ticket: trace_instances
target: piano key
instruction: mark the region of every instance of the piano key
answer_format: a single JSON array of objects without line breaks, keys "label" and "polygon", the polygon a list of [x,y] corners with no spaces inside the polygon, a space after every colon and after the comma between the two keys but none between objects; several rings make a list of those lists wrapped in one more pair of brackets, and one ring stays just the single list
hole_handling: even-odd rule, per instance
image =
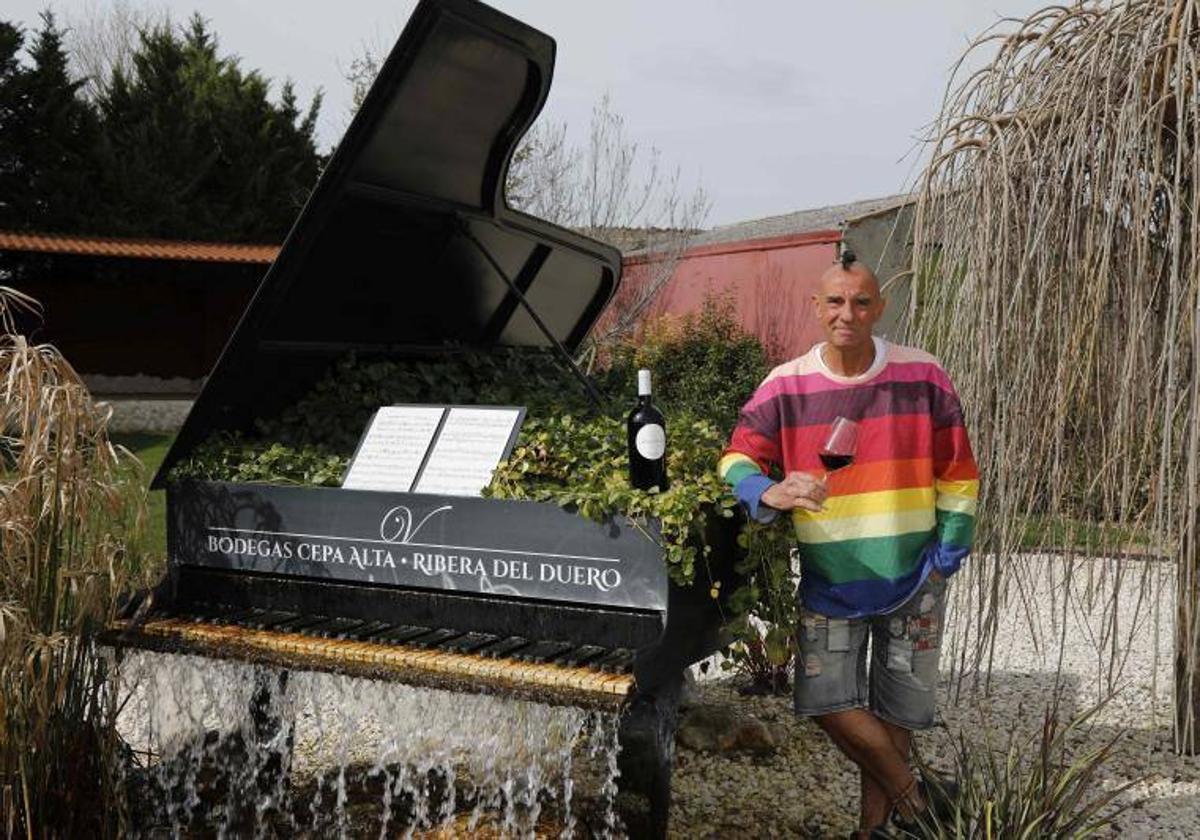
[{"label": "piano key", "polygon": [[286,611],[278,611],[274,614],[278,617],[268,621],[266,617],[260,619],[260,629],[275,631],[280,626],[301,617],[298,613]]},{"label": "piano key", "polygon": [[380,633],[371,640],[373,641],[391,644],[397,644],[404,643],[416,637],[431,633],[431,628],[408,625],[402,625]]},{"label": "piano key", "polygon": [[153,619],[158,619],[176,621],[183,623],[191,623],[203,620],[190,609],[184,609],[174,610],[168,613],[154,616]]},{"label": "piano key", "polygon": [[300,616],[274,625],[270,628],[273,632],[290,633],[298,632],[313,625],[322,623],[328,620],[326,616]]},{"label": "piano key", "polygon": [[378,620],[366,622],[349,633],[349,637],[355,640],[365,641],[378,635],[387,630],[394,628],[396,625],[383,621]]},{"label": "piano key", "polygon": [[185,615],[190,616],[207,615],[211,615],[218,610],[217,606],[207,602],[193,602],[186,604],[178,604],[173,608],[172,613],[178,616]]},{"label": "piano key", "polygon": [[464,631],[455,630],[446,628],[434,629],[431,633],[411,639],[409,644],[422,649],[437,647],[444,643],[465,635]]},{"label": "piano key", "polygon": [[523,661],[538,663],[542,663],[554,658],[571,649],[573,644],[566,642],[540,641],[515,653],[514,658]]},{"label": "piano key", "polygon": [[313,629],[313,634],[336,639],[346,638],[347,634],[367,622],[361,619],[342,617],[335,617],[325,624]]},{"label": "piano key", "polygon": [[334,625],[335,619],[324,616],[319,616],[317,621],[304,624],[294,624],[288,632],[298,632],[304,635],[316,638],[327,637],[327,628]]},{"label": "piano key", "polygon": [[256,629],[261,629],[268,628],[283,621],[296,617],[296,613],[278,610],[266,610],[246,624],[247,626]]},{"label": "piano key", "polygon": [[[531,642],[515,637],[491,641],[479,649],[502,649],[523,644],[517,650],[527,658],[491,658],[440,648],[421,648],[404,644],[382,644],[373,641],[333,640],[305,634],[241,628],[233,625],[199,624],[172,618],[149,620],[140,630],[141,634],[170,638],[187,645],[199,645],[201,649],[251,651],[282,654],[319,663],[333,670],[365,668],[377,678],[380,673],[414,671],[466,678],[502,688],[517,685],[576,690],[591,696],[624,698],[634,689],[633,675],[614,671],[632,666],[635,652],[623,649],[600,654],[594,662],[604,662],[609,671],[596,670],[594,665],[573,668],[562,663],[594,654],[596,646],[554,642]],[[456,631],[415,627],[391,628],[386,633],[395,636],[415,632],[438,639]],[[297,627],[304,622],[316,622],[305,626],[316,631],[329,623],[330,618],[296,616],[286,627]],[[469,646],[487,633],[461,633],[444,644]],[[568,649],[542,662],[528,661],[546,651]]]},{"label": "piano key", "polygon": [[514,652],[530,644],[529,640],[519,637],[508,637],[489,645],[484,646],[476,651],[479,655],[492,658],[498,658],[510,656]]},{"label": "piano key", "polygon": [[497,641],[499,637],[493,634],[476,632],[469,632],[460,637],[442,644],[441,649],[448,652],[471,653],[476,651],[484,646]]},{"label": "piano key", "polygon": [[607,649],[592,645],[583,645],[571,649],[555,658],[553,663],[571,667],[576,667],[590,662],[607,653]]},{"label": "piano key", "polygon": [[264,611],[259,608],[248,608],[250,609],[237,610],[230,612],[214,623],[241,626],[250,626],[251,622]]},{"label": "piano key", "polygon": [[211,605],[200,603],[195,603],[185,606],[181,606],[177,609],[172,610],[167,614],[173,617],[182,620],[192,622],[206,622],[211,621],[216,609]]},{"label": "piano key", "polygon": [[633,665],[634,653],[626,649],[616,649],[610,653],[590,663],[590,667],[597,668],[605,672],[618,673],[626,673]]}]

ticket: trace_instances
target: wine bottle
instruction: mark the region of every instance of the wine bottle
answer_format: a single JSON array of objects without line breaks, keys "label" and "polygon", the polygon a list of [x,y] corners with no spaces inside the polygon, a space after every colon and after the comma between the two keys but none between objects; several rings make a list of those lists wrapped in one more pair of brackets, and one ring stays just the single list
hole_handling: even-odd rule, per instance
[{"label": "wine bottle", "polygon": [[646,490],[656,486],[661,492],[667,489],[665,420],[661,412],[651,401],[651,375],[649,370],[643,369],[638,371],[638,403],[627,419],[630,478],[633,488]]}]

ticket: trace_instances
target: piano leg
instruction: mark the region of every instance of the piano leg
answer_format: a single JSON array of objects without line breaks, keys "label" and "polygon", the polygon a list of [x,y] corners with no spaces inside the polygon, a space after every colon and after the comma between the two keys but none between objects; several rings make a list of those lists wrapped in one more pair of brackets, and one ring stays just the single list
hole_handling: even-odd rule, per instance
[{"label": "piano leg", "polygon": [[625,817],[630,837],[663,838],[667,836],[671,798],[671,780],[680,695],[684,678],[681,671],[677,678],[663,681],[657,686],[653,695],[637,695],[622,719],[620,735],[621,751],[618,760],[620,772],[619,784],[622,791],[645,797],[648,805],[644,819],[632,813]]}]

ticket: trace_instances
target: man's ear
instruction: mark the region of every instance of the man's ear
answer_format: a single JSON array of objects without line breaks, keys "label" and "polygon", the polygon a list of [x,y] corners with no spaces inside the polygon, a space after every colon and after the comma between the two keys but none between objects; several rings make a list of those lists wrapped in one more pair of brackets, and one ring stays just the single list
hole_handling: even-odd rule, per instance
[{"label": "man's ear", "polygon": [[815,317],[820,321],[821,308],[820,295],[816,294],[811,295],[812,310]]}]

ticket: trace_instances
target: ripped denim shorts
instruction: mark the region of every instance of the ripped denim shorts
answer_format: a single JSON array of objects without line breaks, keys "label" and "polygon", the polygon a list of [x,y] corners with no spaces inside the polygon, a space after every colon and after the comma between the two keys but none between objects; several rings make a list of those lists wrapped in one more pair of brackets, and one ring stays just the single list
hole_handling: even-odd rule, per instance
[{"label": "ripped denim shorts", "polygon": [[936,691],[947,581],[939,578],[925,581],[906,602],[892,612],[855,619],[832,618],[801,609],[794,686],[794,704],[797,715],[813,716],[852,708],[869,707],[878,717],[909,730],[926,729],[933,725],[936,707]]}]

